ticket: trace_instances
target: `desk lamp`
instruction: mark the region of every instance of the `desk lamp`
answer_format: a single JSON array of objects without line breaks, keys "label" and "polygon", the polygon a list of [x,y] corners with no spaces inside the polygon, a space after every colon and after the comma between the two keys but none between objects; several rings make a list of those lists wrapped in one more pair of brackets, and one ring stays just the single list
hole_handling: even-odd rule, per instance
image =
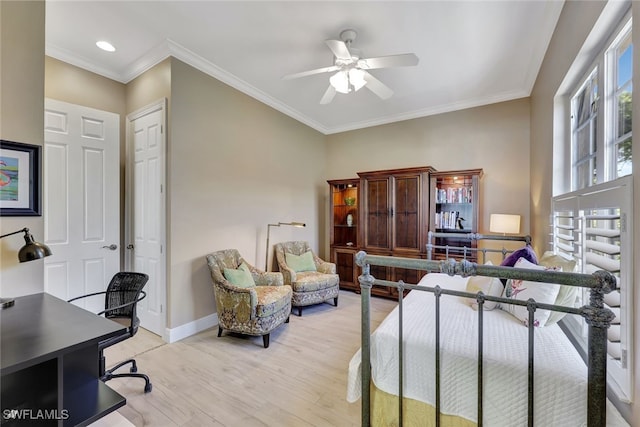
[{"label": "desk lamp", "polygon": [[[26,227],[20,230],[2,235],[1,234],[0,239],[23,232],[24,232],[25,245],[19,250],[18,255],[19,262],[21,263],[43,258],[52,254],[52,253],[48,246],[38,242],[35,242],[33,236],[29,233],[29,229]],[[14,299],[10,298],[0,298],[0,308],[2,309],[10,307],[14,305]]]},{"label": "desk lamp", "polygon": [[275,227],[279,227],[283,225],[284,225],[302,228],[300,227],[306,227],[306,224],[301,222],[297,222],[293,221],[295,222],[290,222],[286,223],[282,222],[278,222],[277,224],[268,224],[267,233],[266,245],[265,264],[265,271],[268,271],[268,263],[269,247],[269,243],[270,229],[272,226]]}]

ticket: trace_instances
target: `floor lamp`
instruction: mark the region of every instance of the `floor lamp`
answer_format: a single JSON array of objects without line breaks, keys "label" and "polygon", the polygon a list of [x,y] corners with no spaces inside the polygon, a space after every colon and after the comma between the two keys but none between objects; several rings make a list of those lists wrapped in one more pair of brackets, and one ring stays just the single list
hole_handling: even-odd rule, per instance
[{"label": "floor lamp", "polygon": [[276,224],[268,224],[267,231],[266,245],[265,264],[265,271],[268,271],[268,262],[269,248],[270,232],[270,228],[273,227],[279,227],[284,225],[288,226],[299,227],[306,227],[306,224],[301,222],[279,222]]},{"label": "floor lamp", "polygon": [[[13,232],[5,234],[0,236],[0,239],[23,232],[24,232],[25,245],[19,250],[18,255],[19,262],[21,263],[43,258],[52,254],[52,253],[48,246],[35,241],[28,228],[23,228],[23,229]],[[0,298],[0,308],[4,309],[14,305],[14,298]]]}]

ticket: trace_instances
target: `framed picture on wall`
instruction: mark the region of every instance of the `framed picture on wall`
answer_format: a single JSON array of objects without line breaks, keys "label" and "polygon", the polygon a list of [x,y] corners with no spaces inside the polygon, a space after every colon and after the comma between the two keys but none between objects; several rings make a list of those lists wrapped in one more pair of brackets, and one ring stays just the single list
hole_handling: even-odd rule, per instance
[{"label": "framed picture on wall", "polygon": [[0,216],[41,216],[41,189],[40,180],[41,158],[41,147],[36,145],[0,140]]}]

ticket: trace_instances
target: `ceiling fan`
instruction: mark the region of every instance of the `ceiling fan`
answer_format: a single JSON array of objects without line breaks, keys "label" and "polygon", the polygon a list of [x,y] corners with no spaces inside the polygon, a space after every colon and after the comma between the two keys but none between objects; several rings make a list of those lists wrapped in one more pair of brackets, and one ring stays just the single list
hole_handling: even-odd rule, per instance
[{"label": "ceiling fan", "polygon": [[351,46],[357,35],[356,30],[348,29],[340,33],[340,40],[326,40],[325,42],[334,55],[334,65],[327,67],[292,74],[282,77],[286,80],[309,76],[316,74],[337,72],[328,79],[330,83],[319,104],[327,104],[331,102],[337,92],[346,93],[357,91],[363,87],[367,88],[382,99],[388,99],[393,95],[393,91],[387,86],[370,74],[367,70],[403,66],[416,66],[420,60],[414,53],[368,58],[362,58],[361,52]]}]

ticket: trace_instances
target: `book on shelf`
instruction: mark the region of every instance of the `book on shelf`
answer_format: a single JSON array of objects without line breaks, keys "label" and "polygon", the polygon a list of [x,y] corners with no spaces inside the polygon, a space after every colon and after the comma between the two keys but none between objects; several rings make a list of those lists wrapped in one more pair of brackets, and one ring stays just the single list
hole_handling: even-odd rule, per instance
[{"label": "book on shelf", "polygon": [[436,187],[436,203],[471,203],[473,199],[473,193],[472,187],[454,187],[442,188]]},{"label": "book on shelf", "polygon": [[463,220],[460,215],[460,211],[445,211],[441,212],[435,212],[435,224],[436,228],[443,229],[459,229],[459,220]]}]

